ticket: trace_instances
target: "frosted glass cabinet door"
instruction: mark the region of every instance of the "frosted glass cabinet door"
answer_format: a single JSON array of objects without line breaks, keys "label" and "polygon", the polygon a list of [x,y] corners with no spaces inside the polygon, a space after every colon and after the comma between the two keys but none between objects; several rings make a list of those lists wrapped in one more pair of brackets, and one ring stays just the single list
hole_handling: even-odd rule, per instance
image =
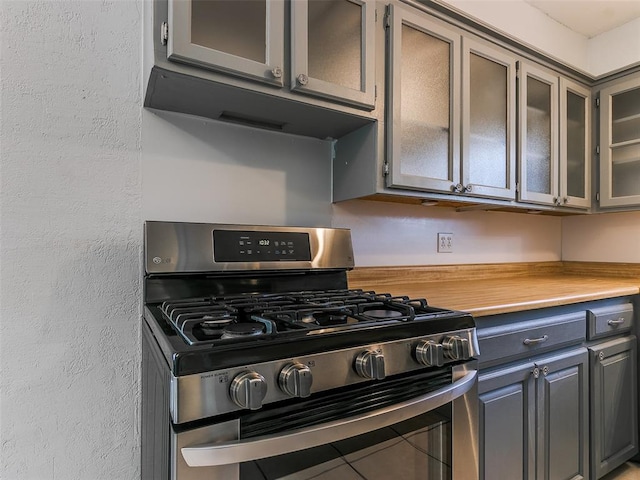
[{"label": "frosted glass cabinet door", "polygon": [[375,94],[375,0],[296,0],[291,2],[291,89],[349,103],[370,109],[374,108]]},{"label": "frosted glass cabinet door", "polygon": [[591,144],[590,137],[591,132],[590,119],[591,97],[590,92],[587,88],[563,78],[560,78],[560,189],[558,204],[564,206],[589,208],[591,203],[590,198],[591,172],[590,163]]},{"label": "frosted glass cabinet door", "polygon": [[283,86],[284,50],[284,0],[168,0],[168,17],[169,29],[167,54],[169,59],[229,73],[279,86]]},{"label": "frosted glass cabinet door", "polygon": [[520,69],[519,98],[519,113],[520,117],[519,134],[519,153],[520,179],[519,200],[551,205],[556,205],[558,198],[558,106],[558,77],[536,68],[525,63],[521,63]]},{"label": "frosted glass cabinet door", "polygon": [[459,100],[460,84],[460,35],[443,25],[394,5],[389,5],[389,47],[391,70],[388,80],[388,90],[387,94],[389,118],[387,122],[387,156],[391,165],[387,181],[387,186],[452,192],[460,182],[460,158],[459,154],[460,136]]},{"label": "frosted glass cabinet door", "polygon": [[515,199],[515,182],[516,160],[515,150],[516,114],[516,60],[502,51],[464,37],[463,42],[463,100],[462,133],[462,188],[465,194],[508,199]]},{"label": "frosted glass cabinet door", "polygon": [[600,206],[604,207],[619,206],[631,206],[640,205],[640,78],[635,78],[603,89],[600,93]]}]

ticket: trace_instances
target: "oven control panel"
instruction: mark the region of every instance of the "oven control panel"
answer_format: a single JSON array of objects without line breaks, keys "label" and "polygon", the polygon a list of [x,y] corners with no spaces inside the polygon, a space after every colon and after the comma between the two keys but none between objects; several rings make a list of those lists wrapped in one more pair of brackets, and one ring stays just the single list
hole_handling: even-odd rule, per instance
[{"label": "oven control panel", "polygon": [[257,410],[266,404],[292,398],[306,398],[316,393],[368,381],[379,381],[391,376],[425,368],[434,368],[476,357],[479,353],[475,327],[442,335],[433,335],[323,352],[295,358],[291,358],[172,378],[171,387],[171,413],[174,423],[182,423],[244,409]]}]

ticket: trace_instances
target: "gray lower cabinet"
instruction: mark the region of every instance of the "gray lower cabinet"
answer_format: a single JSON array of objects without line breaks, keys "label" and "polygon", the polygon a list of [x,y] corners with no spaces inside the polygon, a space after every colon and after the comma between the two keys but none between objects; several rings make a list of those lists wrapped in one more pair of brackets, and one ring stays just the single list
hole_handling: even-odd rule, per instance
[{"label": "gray lower cabinet", "polygon": [[591,384],[590,394],[591,398],[591,469],[593,478],[599,478],[611,471],[635,455],[638,451],[637,386],[636,378],[637,366],[637,342],[635,336],[627,336],[604,342],[589,347]]},{"label": "gray lower cabinet", "polygon": [[480,478],[488,480],[501,479],[534,479],[557,480],[589,478],[588,450],[589,446],[588,369],[588,351],[580,346],[557,354],[535,357],[531,360],[493,369],[481,374],[479,379],[480,463]]}]

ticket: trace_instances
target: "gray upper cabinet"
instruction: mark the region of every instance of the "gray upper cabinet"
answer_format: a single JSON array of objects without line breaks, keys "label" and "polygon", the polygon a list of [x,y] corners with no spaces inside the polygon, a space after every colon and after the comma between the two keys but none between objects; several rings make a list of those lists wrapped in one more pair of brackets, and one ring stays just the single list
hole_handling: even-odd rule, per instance
[{"label": "gray upper cabinet", "polygon": [[613,207],[636,206],[640,205],[640,140],[640,77],[636,76],[620,83],[616,82],[600,91],[600,129],[599,133],[600,151],[600,207]]},{"label": "gray upper cabinet", "polygon": [[504,51],[465,37],[463,41],[462,90],[462,184],[459,188],[465,193],[488,197],[510,199],[515,199],[516,170],[516,62],[514,57]]},{"label": "gray upper cabinet", "polygon": [[560,92],[560,176],[558,203],[563,206],[589,208],[591,204],[591,132],[590,118],[591,98],[590,90],[581,85],[561,77],[559,82]]},{"label": "gray upper cabinet", "polygon": [[460,182],[460,119],[461,37],[456,31],[423,15],[395,5],[389,5],[389,62],[390,70],[387,82],[387,155],[390,165],[387,186],[394,187],[452,192]]},{"label": "gray upper cabinet", "polygon": [[504,51],[485,43],[461,36],[458,31],[417,12],[391,5],[389,9],[389,70],[387,90],[387,158],[390,165],[387,186],[391,187],[506,199],[515,199],[515,59]]},{"label": "gray upper cabinet", "polygon": [[558,135],[558,77],[527,63],[521,62],[519,76],[519,166],[520,170],[519,199],[523,201],[553,205],[557,204],[558,192],[559,150]]},{"label": "gray upper cabinet", "polygon": [[291,2],[291,88],[296,91],[347,102],[370,109],[374,108],[375,98],[375,0],[297,0]]},{"label": "gray upper cabinet", "polygon": [[168,21],[167,56],[169,60],[181,62],[220,71],[279,86],[283,86],[284,64],[284,23],[285,13],[284,0],[168,0]]},{"label": "gray upper cabinet", "polygon": [[519,76],[519,200],[524,202],[566,207],[589,208],[590,204],[590,104],[590,91],[583,86],[525,62],[521,62]]},{"label": "gray upper cabinet", "polygon": [[[291,90],[372,110],[375,104],[375,2],[371,0],[297,0],[291,2],[291,23],[286,23],[285,0],[168,0],[168,23],[167,54],[169,60],[232,74],[239,77],[255,80],[279,87],[290,86]],[[290,31],[291,57],[285,56],[285,34]]]}]

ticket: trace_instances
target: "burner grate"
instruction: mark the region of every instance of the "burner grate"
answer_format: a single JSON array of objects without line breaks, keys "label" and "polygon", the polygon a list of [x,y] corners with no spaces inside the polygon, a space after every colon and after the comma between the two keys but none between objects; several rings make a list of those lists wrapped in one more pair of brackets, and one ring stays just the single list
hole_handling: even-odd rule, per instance
[{"label": "burner grate", "polygon": [[[240,295],[184,299],[165,301],[160,308],[165,318],[189,344],[210,344],[246,341],[284,335],[299,335],[332,333],[385,323],[410,322],[421,316],[428,315],[431,310],[425,299],[411,299],[405,296],[395,296],[357,289],[306,291],[279,293],[251,293]],[[234,330],[238,332],[250,331],[251,334],[229,334]],[[255,327],[257,321],[259,328],[252,329],[249,323]]]}]

